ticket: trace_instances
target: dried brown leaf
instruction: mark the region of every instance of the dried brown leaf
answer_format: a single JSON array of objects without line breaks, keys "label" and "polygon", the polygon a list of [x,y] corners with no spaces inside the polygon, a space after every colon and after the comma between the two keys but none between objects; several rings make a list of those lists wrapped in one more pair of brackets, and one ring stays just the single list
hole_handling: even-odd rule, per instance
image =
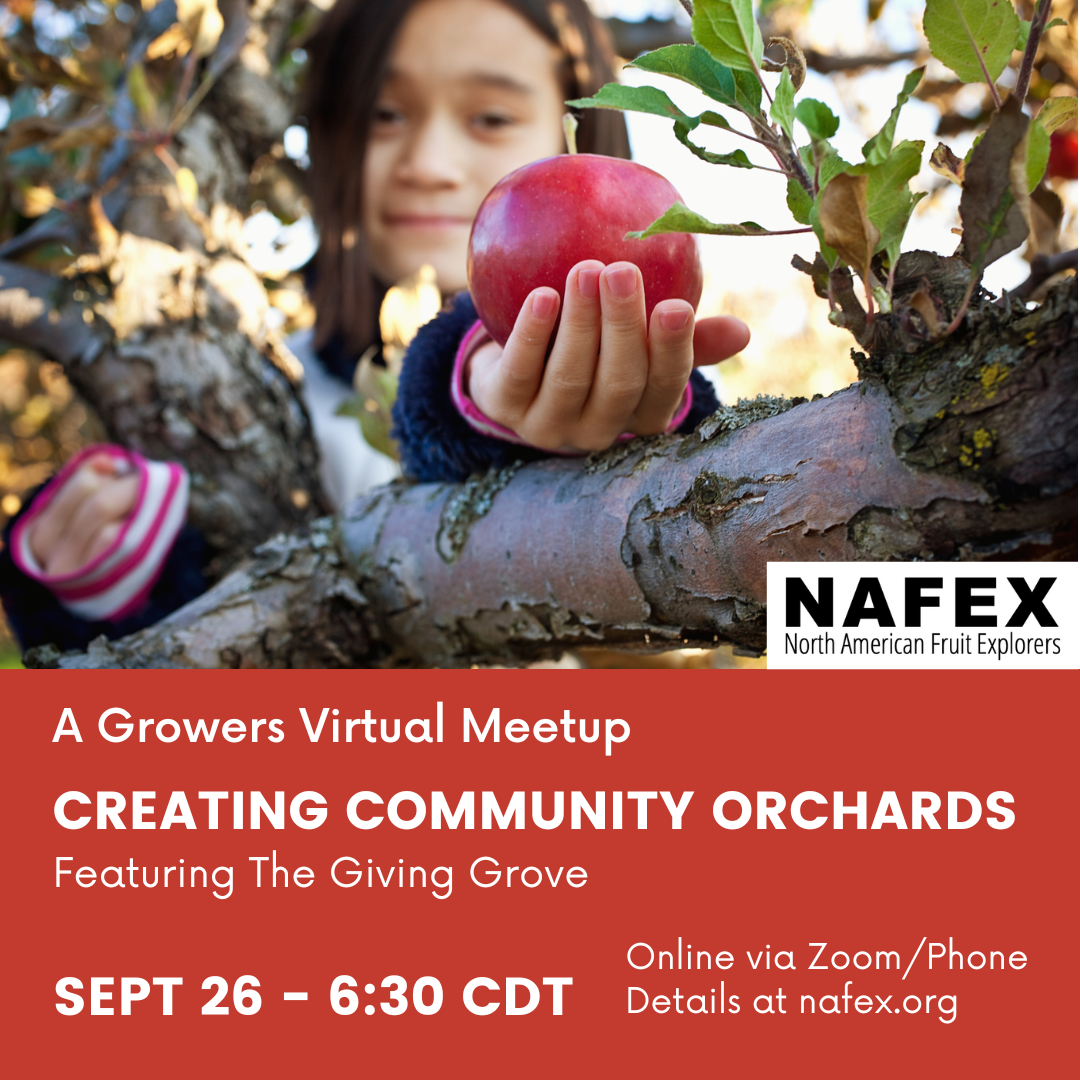
[{"label": "dried brown leaf", "polygon": [[217,0],[177,0],[177,17],[193,45],[196,56],[203,57],[210,55],[216,47],[224,26],[224,21],[217,4]]},{"label": "dried brown leaf", "polygon": [[57,204],[58,200],[54,191],[47,185],[29,185],[15,190],[16,204],[23,215],[28,218],[37,218],[49,211]]},{"label": "dried brown leaf", "polygon": [[830,181],[821,193],[818,212],[822,228],[824,243],[835,250],[861,277],[865,277],[881,234],[867,216],[867,175],[853,176],[842,172]]},{"label": "dried brown leaf", "polygon": [[103,110],[95,109],[89,114],[69,123],[61,123],[46,117],[30,116],[11,123],[6,130],[6,137],[3,141],[4,154],[10,154],[30,146],[41,144],[46,151],[51,152],[69,149],[84,145],[108,146],[115,137],[115,130],[107,120]]},{"label": "dried brown leaf", "polygon": [[966,169],[960,212],[963,229],[962,254],[978,275],[994,261],[1023,244],[1029,234],[1030,204],[1027,181],[1026,143],[1029,121],[1015,98],[1010,98],[992,118],[984,136],[975,148]]},{"label": "dried brown leaf", "polygon": [[81,146],[91,146],[106,147],[112,144],[117,134],[104,109],[95,108],[90,113],[76,121],[65,125],[57,125],[57,133],[46,145],[46,149],[51,152],[63,151]]},{"label": "dried brown leaf", "polygon": [[1061,250],[1061,226],[1064,215],[1064,206],[1061,198],[1042,182],[1031,194],[1031,220],[1032,230],[1025,256],[1029,261],[1039,254],[1055,254]]},{"label": "dried brown leaf", "polygon": [[146,60],[151,61],[175,54],[180,57],[186,56],[191,47],[191,42],[184,28],[178,23],[174,23],[157,38],[153,40],[147,48],[145,54]]},{"label": "dried brown leaf", "polygon": [[87,202],[88,216],[100,258],[103,264],[108,264],[115,256],[119,241],[119,234],[105,212],[99,194],[95,192]]},{"label": "dried brown leaf", "polygon": [[55,134],[58,129],[58,124],[43,117],[30,116],[12,122],[7,126],[3,146],[4,153],[9,154],[39,143]]},{"label": "dried brown leaf", "polygon": [[921,318],[931,340],[935,340],[941,336],[947,325],[937,304],[932,295],[925,287],[915,292],[908,300],[908,306],[916,311]]},{"label": "dried brown leaf", "polygon": [[790,75],[794,89],[797,93],[805,80],[807,65],[804,53],[791,39],[781,36],[773,36],[768,43],[768,48],[777,45],[784,49],[785,57],[784,65],[775,65],[767,61],[762,65],[767,70],[776,71],[786,67]]},{"label": "dried brown leaf", "polygon": [[965,166],[963,159],[959,157],[947,146],[940,142],[931,155],[929,161],[930,166],[935,172],[962,187],[964,182]]}]

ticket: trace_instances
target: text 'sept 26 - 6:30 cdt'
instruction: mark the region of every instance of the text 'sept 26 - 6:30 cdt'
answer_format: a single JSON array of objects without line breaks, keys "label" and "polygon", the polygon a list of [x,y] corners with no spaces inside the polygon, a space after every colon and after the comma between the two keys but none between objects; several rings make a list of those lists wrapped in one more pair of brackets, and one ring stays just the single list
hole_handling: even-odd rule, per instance
[{"label": "text 'sept 26 - 6:30 cdt'", "polygon": [[[65,1016],[77,1016],[89,1006],[90,1016],[174,1015],[174,1011],[197,1005],[183,992],[184,980],[180,975],[149,978],[94,976],[85,980],[67,975],[56,982],[56,1011]],[[362,985],[349,974],[335,977],[329,991],[329,1003],[334,1013],[343,1016],[384,1014],[398,1017],[411,1009],[422,1015],[435,1015],[444,1007],[443,982],[432,976],[422,976],[411,983],[400,975],[385,976],[378,985],[369,981]],[[565,988],[574,985],[571,976],[542,977],[538,980],[519,976],[497,981],[484,975],[467,980],[460,997],[465,1010],[480,1017],[504,1011],[505,1015],[526,1015],[538,1010],[563,1016]],[[217,974],[203,979],[200,989],[211,993],[201,1004],[201,1016],[255,1015],[263,1009],[263,986],[255,976],[243,975],[230,982]],[[310,1001],[307,990],[280,990],[282,1003]]]}]

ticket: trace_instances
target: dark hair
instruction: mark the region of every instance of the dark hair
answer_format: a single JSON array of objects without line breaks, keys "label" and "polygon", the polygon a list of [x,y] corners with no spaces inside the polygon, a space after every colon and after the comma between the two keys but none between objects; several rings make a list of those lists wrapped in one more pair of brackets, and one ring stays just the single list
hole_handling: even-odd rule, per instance
[{"label": "dark hair", "polygon": [[[335,337],[355,356],[378,339],[377,285],[369,267],[367,245],[361,226],[363,159],[374,108],[394,39],[415,0],[338,0],[306,47],[310,58],[304,108],[309,136],[308,186],[321,243],[315,257],[312,296],[317,313],[316,343],[319,348]],[[521,15],[547,39],[560,46],[564,54],[563,85],[567,99],[589,96],[613,78],[613,55],[606,32],[590,12],[584,0],[499,0]],[[609,110],[584,110],[576,138],[579,151],[625,158],[631,156],[623,114]]]}]

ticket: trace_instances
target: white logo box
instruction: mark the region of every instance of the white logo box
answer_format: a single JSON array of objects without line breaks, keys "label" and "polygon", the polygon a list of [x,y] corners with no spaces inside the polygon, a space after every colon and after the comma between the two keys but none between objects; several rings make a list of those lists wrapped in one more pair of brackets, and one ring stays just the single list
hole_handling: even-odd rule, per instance
[{"label": "white logo box", "polygon": [[767,569],[768,609],[767,658],[772,669],[873,668],[910,669],[941,668],[1080,668],[1080,565],[1074,563],[988,562],[974,563],[770,562]]}]

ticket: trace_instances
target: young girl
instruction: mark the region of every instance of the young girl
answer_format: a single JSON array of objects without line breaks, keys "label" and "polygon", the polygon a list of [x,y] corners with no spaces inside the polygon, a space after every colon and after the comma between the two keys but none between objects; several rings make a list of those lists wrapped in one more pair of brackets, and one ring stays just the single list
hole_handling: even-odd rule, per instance
[{"label": "young girl", "polygon": [[[505,174],[533,160],[561,152],[563,101],[591,94],[614,76],[602,40],[583,0],[338,0],[309,47],[311,73],[307,104],[311,192],[320,241],[310,286],[318,314],[313,355],[303,357],[311,385],[322,386],[335,377],[346,395],[358,356],[377,342],[379,302],[388,285],[430,263],[444,295],[466,289],[466,251],[471,223],[486,192]],[[555,452],[576,453],[605,448],[622,435],[690,429],[717,406],[710,386],[691,366],[718,361],[742,349],[750,335],[736,319],[694,320],[689,304],[675,299],[658,304],[647,328],[640,274],[632,264],[583,261],[573,268],[566,283],[565,309],[549,360],[544,359],[560,306],[556,290],[539,288],[527,299],[505,349],[487,340],[466,292],[417,336],[403,369],[395,417],[405,471],[420,480],[460,480],[493,464]],[[0,592],[23,647],[51,641],[63,647],[82,647],[96,635],[119,636],[150,623],[193,596],[199,568],[198,540],[180,533],[187,488],[183,469],[151,463],[117,448],[95,448],[70,461],[16,522],[0,565]],[[595,109],[584,115],[577,140],[582,151],[629,156],[622,115]],[[352,420],[355,454],[367,454]],[[337,460],[353,456],[338,445]],[[358,155],[357,132],[367,135]]]}]

